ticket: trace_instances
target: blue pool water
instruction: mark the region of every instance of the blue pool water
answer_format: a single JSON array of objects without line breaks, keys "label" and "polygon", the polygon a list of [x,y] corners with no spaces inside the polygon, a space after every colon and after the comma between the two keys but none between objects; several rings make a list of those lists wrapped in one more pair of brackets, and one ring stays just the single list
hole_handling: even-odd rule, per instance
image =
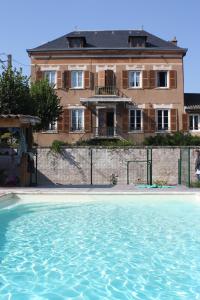
[{"label": "blue pool water", "polygon": [[200,299],[200,202],[193,196],[140,196],[97,196],[73,196],[62,196],[62,202],[58,196],[46,196],[45,200],[38,195],[36,203],[29,195],[25,200],[17,202],[13,199],[5,205],[0,208],[0,299],[7,300],[54,300],[69,299],[100,300],[131,299],[174,300],[185,299],[189,300]]}]

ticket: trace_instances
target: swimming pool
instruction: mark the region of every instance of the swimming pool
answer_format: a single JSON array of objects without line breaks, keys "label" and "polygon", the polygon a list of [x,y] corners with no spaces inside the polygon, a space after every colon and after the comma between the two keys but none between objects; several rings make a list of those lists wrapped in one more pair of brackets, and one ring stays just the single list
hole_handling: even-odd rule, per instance
[{"label": "swimming pool", "polygon": [[97,300],[122,299],[138,299],[142,300],[151,299],[200,299],[200,200],[192,195],[65,195],[20,195],[0,202],[0,299],[19,300],[39,300],[46,299],[50,300],[71,299]]}]

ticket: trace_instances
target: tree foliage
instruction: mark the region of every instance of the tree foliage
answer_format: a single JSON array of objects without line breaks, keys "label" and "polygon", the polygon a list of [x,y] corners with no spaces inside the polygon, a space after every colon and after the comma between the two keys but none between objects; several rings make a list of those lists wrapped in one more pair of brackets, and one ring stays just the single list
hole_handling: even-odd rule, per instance
[{"label": "tree foliage", "polygon": [[10,67],[8,68],[3,68],[3,72],[0,75],[0,112],[6,114],[31,114],[33,108],[29,90],[29,79],[28,77],[23,75],[21,70],[19,71]]},{"label": "tree foliage", "polygon": [[21,70],[14,69],[11,67],[7,68],[3,67],[3,71],[0,75],[0,114],[21,114],[37,116],[41,118],[41,124],[37,127],[44,130],[48,129],[50,123],[55,122],[59,116],[62,112],[62,108],[60,105],[60,99],[57,95],[55,89],[49,84],[47,80],[36,81],[35,83],[29,84],[29,78],[23,75]]},{"label": "tree foliage", "polygon": [[62,107],[60,104],[60,99],[57,95],[53,87],[49,84],[47,80],[41,80],[31,84],[30,93],[32,101],[34,105],[34,114],[40,117],[41,119],[41,123],[39,126],[40,129],[44,129],[44,130],[48,129],[50,123],[55,122],[58,118],[59,116],[62,112]]}]

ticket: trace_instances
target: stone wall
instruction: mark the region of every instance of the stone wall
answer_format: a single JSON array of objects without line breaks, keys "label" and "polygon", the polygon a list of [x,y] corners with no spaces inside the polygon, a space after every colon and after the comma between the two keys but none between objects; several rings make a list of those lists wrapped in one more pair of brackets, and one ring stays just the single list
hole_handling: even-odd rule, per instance
[{"label": "stone wall", "polygon": [[[47,148],[38,148],[38,184],[44,185],[53,183],[63,185],[90,184],[92,179],[92,184],[110,184],[112,174],[118,177],[118,184],[127,184],[127,162],[130,161],[129,166],[129,177],[130,183],[145,183],[147,174],[147,166],[146,162],[147,156],[147,148],[95,148],[83,147],[77,148],[63,148],[61,154],[54,154]],[[180,149],[177,147],[168,147],[164,148],[152,148],[152,169],[153,181],[162,180],[166,182],[166,184],[178,184],[178,160],[180,156]],[[191,180],[195,181],[195,172],[194,167],[196,156],[195,149],[191,149]]]}]

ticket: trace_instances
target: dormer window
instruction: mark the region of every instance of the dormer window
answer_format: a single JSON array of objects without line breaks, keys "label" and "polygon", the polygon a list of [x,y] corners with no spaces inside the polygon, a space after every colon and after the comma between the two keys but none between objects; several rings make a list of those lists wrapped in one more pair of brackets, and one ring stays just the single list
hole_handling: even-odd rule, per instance
[{"label": "dormer window", "polygon": [[141,48],[147,47],[146,46],[146,41],[147,37],[145,36],[129,36],[129,41],[128,39],[129,45],[130,47]]},{"label": "dormer window", "polygon": [[83,48],[85,45],[86,44],[85,37],[78,37],[75,36],[71,37],[67,37],[68,41],[68,44],[69,48]]}]

